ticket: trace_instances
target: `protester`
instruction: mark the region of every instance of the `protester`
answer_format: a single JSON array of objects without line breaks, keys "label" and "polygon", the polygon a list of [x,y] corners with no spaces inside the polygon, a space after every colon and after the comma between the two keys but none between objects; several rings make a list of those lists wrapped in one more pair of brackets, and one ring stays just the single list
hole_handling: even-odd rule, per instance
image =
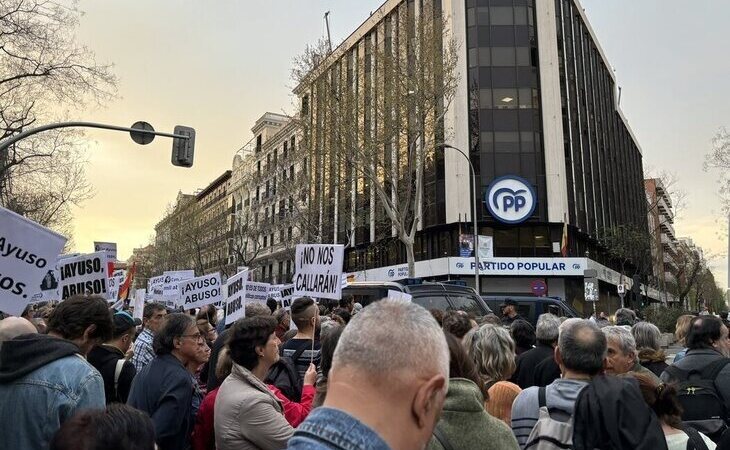
[{"label": "protester", "polygon": [[517,308],[518,304],[514,299],[508,298],[500,305],[500,309],[503,316],[501,320],[504,326],[511,326],[512,323],[517,320],[527,320],[521,316],[517,312]]},{"label": "protester", "polygon": [[[313,299],[309,297],[301,297],[293,301],[291,307],[291,313],[293,321],[298,330],[297,334],[283,345],[281,351],[281,356],[291,357],[299,355],[293,361],[297,368],[300,380],[303,380],[305,373],[309,367],[309,363],[314,363],[317,368],[319,368],[321,357],[321,346],[320,341],[315,337],[320,323],[317,306]],[[291,399],[296,401],[299,399]]]},{"label": "protester", "polygon": [[322,332],[321,363],[320,367],[321,371],[321,378],[316,383],[316,392],[313,403],[314,408],[322,406],[326,397],[328,380],[329,375],[335,350],[344,328],[343,326],[338,326]]},{"label": "protester", "polygon": [[474,364],[464,349],[460,338],[445,332],[450,354],[449,386],[442,412],[427,450],[468,449],[520,449],[509,428],[500,420],[490,415],[484,408],[487,392]]},{"label": "protester", "polygon": [[126,359],[126,355],[130,348],[136,329],[141,323],[140,319],[135,319],[126,312],[118,312],[113,315],[114,329],[112,339],[101,345],[94,347],[90,352],[87,359],[100,373],[104,381],[105,396],[107,405],[116,402],[126,403],[136,371],[133,364]]},{"label": "protester", "polygon": [[[593,377],[602,371],[606,352],[606,338],[597,325],[589,320],[576,319],[566,323],[561,329],[554,354],[563,376],[545,387],[531,387],[521,392],[515,400],[512,409],[511,426],[519,444],[523,449],[528,443],[528,439],[539,418],[539,409],[546,405],[552,416],[567,422],[572,415],[577,396]],[[554,326],[557,317],[551,315],[543,314],[538,322],[538,334],[541,329]],[[543,392],[544,404],[540,402],[540,392]]]},{"label": "protester", "polygon": [[636,322],[637,318],[635,312],[630,309],[626,308],[620,308],[615,312],[615,316],[616,326],[624,326],[629,327],[633,326]]},{"label": "protester", "polygon": [[681,360],[685,355],[687,351],[686,344],[686,337],[689,330],[689,326],[691,321],[694,317],[693,315],[682,315],[677,319],[675,327],[675,337],[677,341],[677,344],[685,347],[677,353],[673,361],[675,363]]},{"label": "protester", "polygon": [[442,322],[442,327],[446,333],[447,332],[461,339],[472,329],[472,324],[465,312],[459,311],[449,311],[444,314]]},{"label": "protester", "polygon": [[607,341],[607,354],[605,372],[610,375],[618,375],[625,374],[629,372],[649,374],[657,382],[659,381],[658,377],[640,364],[637,354],[636,342],[630,331],[624,326],[615,325],[602,328],[602,332],[606,335]]},{"label": "protester", "polygon": [[277,321],[277,326],[275,332],[278,338],[281,340],[286,332],[290,329],[291,316],[289,312],[283,308],[277,309],[274,314],[274,317]]},{"label": "protester", "polygon": [[273,317],[253,317],[240,320],[232,327],[227,346],[234,364],[231,373],[222,383],[215,402],[214,424],[216,435],[216,446],[217,450],[238,449],[256,449],[271,450],[284,448],[294,429],[286,420],[280,403],[263,381],[270,367],[279,359],[279,341],[275,334],[276,322]]},{"label": "protester", "polygon": [[719,315],[723,323],[726,327],[730,328],[730,321],[728,321],[728,311],[724,310],[726,311],[719,312],[721,313]]},{"label": "protester", "polygon": [[[429,312],[415,303],[384,299],[370,305],[357,314],[345,329],[337,345],[329,375],[327,396],[323,407],[316,408],[298,428],[289,442],[289,449],[334,449],[345,450],[365,448],[372,450],[401,449],[423,449],[429,441],[443,405],[448,386],[449,364],[449,353],[443,332]],[[418,346],[410,339],[394,339],[394,329],[402,336],[418,337]]]},{"label": "protester", "polygon": [[207,369],[211,351],[205,340],[199,341],[196,349],[195,356],[185,365],[192,378],[193,388],[192,407],[191,412],[193,422],[194,421],[204,397],[207,392],[204,383],[201,379],[202,369]]},{"label": "protester", "polygon": [[351,295],[346,295],[345,293],[339,301],[339,307],[345,309],[352,315],[352,313],[354,309],[354,297]]},{"label": "protester", "polygon": [[192,414],[194,386],[192,377],[185,366],[195,359],[199,350],[199,345],[204,344],[204,337],[199,333],[194,317],[180,313],[174,313],[167,316],[163,325],[155,335],[153,344],[157,356],[139,372],[133,381],[128,400],[128,404],[147,413],[151,417],[154,424],[157,445],[161,450],[186,448],[189,444],[189,437],[192,430]]},{"label": "protester", "polygon": [[464,344],[470,357],[475,363],[482,380],[488,390],[488,400],[486,408],[489,413],[510,425],[512,403],[521,390],[516,384],[507,381],[515,371],[515,345],[507,330],[500,326],[485,325],[471,331],[464,337]]},{"label": "protester", "polygon": [[631,332],[636,342],[639,361],[642,366],[646,368],[659,377],[667,366],[665,361],[667,357],[666,353],[662,349],[660,343],[661,333],[657,326],[649,322],[638,322],[632,327]]},{"label": "protester", "polygon": [[337,317],[341,318],[344,323],[343,325],[344,325],[348,324],[351,319],[351,315],[349,311],[347,309],[343,308],[338,308],[333,311],[332,316],[333,319]]},{"label": "protester", "polygon": [[60,428],[53,438],[50,444],[50,450],[108,450],[112,449],[125,450],[155,450],[155,438],[153,424],[147,415],[129,406],[118,403],[110,404],[105,410],[88,410],[77,414]]},{"label": "protester", "polygon": [[693,439],[694,446],[690,448],[698,449],[702,448],[702,441],[709,450],[715,449],[716,445],[710,438],[689,426],[683,425],[681,417],[682,409],[677,398],[677,391],[674,385],[661,383],[657,383],[651,378],[645,375],[631,374],[638,382],[644,400],[655,413],[661,424],[669,450],[684,450],[688,448],[688,440]]},{"label": "protester", "polygon": [[536,336],[534,327],[530,323],[525,320],[514,320],[510,326],[510,334],[515,344],[515,355],[518,356],[527,351],[533,348],[536,340]]},{"label": "protester", "polygon": [[541,314],[538,319],[536,329],[536,335],[537,345],[533,348],[519,355],[516,359],[516,370],[511,380],[523,389],[530,387],[535,385],[535,369],[539,363],[548,358],[552,359],[554,354],[554,349],[558,340],[560,322],[558,317],[552,314]]},{"label": "protester", "polygon": [[683,411],[683,420],[690,420],[700,426],[701,430],[717,442],[728,423],[728,414],[730,410],[730,368],[728,330],[719,318],[712,316],[699,316],[692,319],[686,341],[688,350],[685,357],[669,366],[661,376],[661,381],[677,383],[680,390],[679,398]]},{"label": "protester", "polygon": [[444,312],[444,311],[437,309],[430,309],[429,312],[441,327],[443,326]]},{"label": "protester", "polygon": [[667,443],[660,423],[657,417],[645,402],[636,380],[631,376],[620,377],[601,375],[597,375],[581,391],[575,404],[573,418],[572,449],[579,450],[610,449],[615,450],[667,450]]},{"label": "protester", "polygon": [[[215,450],[214,407],[218,392],[221,387],[218,387],[207,393],[201,403],[196,416],[191,437],[191,446],[192,450]],[[224,380],[230,373],[232,369],[232,362],[225,347],[219,354],[218,363],[215,369],[216,375],[219,380]]]},{"label": "protester", "polygon": [[167,314],[166,308],[161,303],[147,303],[144,308],[143,315],[143,329],[137,338],[134,344],[134,354],[131,361],[138,373],[155,358],[155,352],[153,346],[154,337],[163,325]]},{"label": "protester", "polygon": [[600,311],[598,315],[595,320],[597,325],[601,328],[605,327],[610,325],[610,322],[608,316],[605,311]]},{"label": "protester", "polygon": [[48,334],[23,334],[4,342],[0,350],[0,434],[3,447],[11,449],[40,449],[47,448],[51,439],[60,426],[82,409],[104,409],[104,382],[98,371],[86,361],[85,357],[94,346],[111,338],[113,330],[112,319],[105,299],[99,296],[74,296],[64,301],[53,311],[48,322]]},{"label": "protester", "polygon": [[31,322],[24,318],[20,317],[11,317],[13,316],[0,320],[0,349],[3,342],[7,341],[23,334],[33,334],[37,333],[37,329]]},{"label": "protester", "polygon": [[502,320],[495,314],[491,313],[482,317],[480,321],[479,320],[479,325],[491,324],[494,325],[502,325]]},{"label": "protester", "polygon": [[353,306],[352,314],[353,316],[360,312],[363,308],[362,304],[355,302]]}]

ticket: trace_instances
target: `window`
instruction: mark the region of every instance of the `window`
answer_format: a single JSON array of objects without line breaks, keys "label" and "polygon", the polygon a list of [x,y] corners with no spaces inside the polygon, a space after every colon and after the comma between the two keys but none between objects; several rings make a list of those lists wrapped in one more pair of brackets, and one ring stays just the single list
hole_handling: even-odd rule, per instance
[{"label": "window", "polygon": [[283,146],[283,158],[285,158],[287,157],[288,149],[288,142],[286,141],[284,141]]},{"label": "window", "polygon": [[480,96],[479,101],[480,108],[489,109],[493,107],[492,96],[493,94],[491,89],[480,89],[479,92]]},{"label": "window", "polygon": [[290,240],[292,239],[292,234],[293,230],[292,227],[289,227],[287,231],[287,239]]},{"label": "window", "polygon": [[489,7],[489,24],[494,26],[509,25],[514,25],[513,14],[513,8],[508,6],[504,7]]},{"label": "window", "polygon": [[259,134],[256,138],[256,147],[255,152],[258,153],[261,151],[262,143],[262,135]]},{"label": "window", "polygon": [[514,66],[516,61],[515,58],[515,51],[514,47],[492,47],[491,52],[491,66]]},{"label": "window", "polygon": [[481,25],[486,26],[490,24],[489,21],[489,12],[490,12],[488,7],[477,7],[476,10],[476,20],[478,25]]},{"label": "window", "polygon": [[295,136],[292,136],[290,140],[290,150],[293,151],[295,150]]},{"label": "window", "polygon": [[528,47],[516,47],[516,66],[531,66],[531,61],[530,48]]},{"label": "window", "polygon": [[261,161],[259,161],[261,160],[257,161],[257,175],[260,176],[261,174]]},{"label": "window", "polygon": [[479,66],[487,67],[492,65],[491,60],[491,47],[479,47],[478,50],[478,56]]},{"label": "window", "polygon": [[266,236],[264,236],[263,241],[263,248],[266,248],[268,245],[268,237]]},{"label": "window", "polygon": [[[277,164],[278,154],[278,149],[274,149],[273,156],[273,162],[275,166]],[[285,144],[286,146],[286,143]]]},{"label": "window", "polygon": [[280,261],[278,264],[278,273],[280,277],[283,275],[283,261]]},{"label": "window", "polygon": [[493,97],[494,107],[497,109],[514,109],[518,107],[518,93],[517,89],[493,89]]},{"label": "window", "polygon": [[528,25],[527,12],[527,6],[516,6],[514,9],[514,25]]}]

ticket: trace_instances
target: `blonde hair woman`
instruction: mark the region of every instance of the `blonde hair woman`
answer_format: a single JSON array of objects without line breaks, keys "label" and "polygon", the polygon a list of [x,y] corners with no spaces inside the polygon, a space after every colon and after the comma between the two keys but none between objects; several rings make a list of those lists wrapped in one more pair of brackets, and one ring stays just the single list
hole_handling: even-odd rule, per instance
[{"label": "blonde hair woman", "polygon": [[693,315],[683,315],[677,318],[675,329],[675,337],[677,340],[677,344],[682,345],[684,348],[677,353],[673,361],[675,363],[682,359],[685,355],[687,351],[685,342],[689,329],[690,323],[694,317]]},{"label": "blonde hair woman", "polygon": [[515,371],[515,344],[510,335],[508,330],[500,326],[487,324],[477,329],[471,330],[464,338],[464,344],[470,357],[475,363],[481,378],[488,390],[488,399],[486,403],[486,409],[492,415],[504,421],[507,425],[511,425],[511,410],[513,401],[522,390],[515,384],[507,381]]}]

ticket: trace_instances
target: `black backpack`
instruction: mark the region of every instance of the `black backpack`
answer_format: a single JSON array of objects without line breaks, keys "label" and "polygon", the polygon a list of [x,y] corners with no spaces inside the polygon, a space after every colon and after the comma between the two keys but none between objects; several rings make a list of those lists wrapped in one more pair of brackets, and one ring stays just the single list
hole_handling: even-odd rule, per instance
[{"label": "black backpack", "polygon": [[677,397],[683,409],[682,419],[684,423],[704,433],[717,443],[727,428],[726,421],[728,416],[724,401],[715,386],[715,380],[722,369],[730,362],[730,358],[723,358],[698,369],[683,370],[673,365],[664,369],[677,384]]},{"label": "black backpack", "polygon": [[299,375],[296,364],[298,359],[309,346],[303,345],[291,356],[280,356],[279,360],[271,367],[265,379],[265,383],[274,385],[290,400],[297,403],[301,402],[302,389],[303,381]]},{"label": "black backpack", "polygon": [[685,426],[681,429],[688,435],[688,439],[686,447],[686,450],[709,450],[704,440],[701,436],[697,430],[690,426]]}]

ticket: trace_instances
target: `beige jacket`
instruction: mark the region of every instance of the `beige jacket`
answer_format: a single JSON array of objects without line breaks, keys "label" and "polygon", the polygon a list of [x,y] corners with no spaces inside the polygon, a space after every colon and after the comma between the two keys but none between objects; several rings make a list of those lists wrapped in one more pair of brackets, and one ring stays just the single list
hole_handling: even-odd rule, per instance
[{"label": "beige jacket", "polygon": [[234,363],[232,372],[223,382],[217,395],[214,410],[215,438],[217,450],[277,450],[286,448],[287,442],[292,435],[294,430],[283,416],[281,404],[262,381],[258,379],[248,370]]}]

